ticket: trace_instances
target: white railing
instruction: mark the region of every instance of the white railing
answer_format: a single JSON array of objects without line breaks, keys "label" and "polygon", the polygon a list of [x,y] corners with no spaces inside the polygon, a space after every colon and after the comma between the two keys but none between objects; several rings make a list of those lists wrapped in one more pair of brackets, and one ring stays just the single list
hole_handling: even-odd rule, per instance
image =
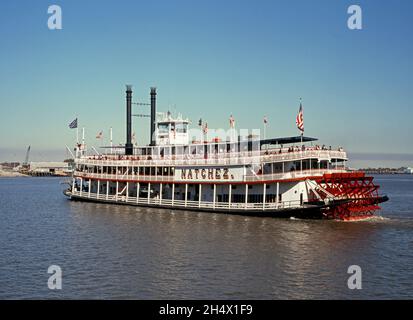
[{"label": "white railing", "polygon": [[207,158],[193,157],[189,155],[183,156],[156,158],[141,157],[133,156],[129,159],[123,159],[127,156],[120,157],[115,160],[113,156],[91,157],[76,159],[76,163],[88,165],[107,166],[186,166],[209,165],[239,165],[255,163],[270,162],[294,161],[311,158],[316,159],[329,160],[333,158],[347,160],[346,152],[342,151],[322,150],[307,150],[303,151],[298,151],[279,153],[272,151],[267,154],[266,151],[256,152],[247,152],[231,153],[223,155],[216,155],[210,154]]},{"label": "white railing", "polygon": [[262,203],[249,203],[241,202],[237,203],[221,202],[197,201],[183,200],[140,197],[138,198],[133,196],[119,195],[110,195],[93,193],[89,193],[84,191],[81,193],[76,190],[72,192],[72,196],[81,197],[79,198],[101,200],[119,203],[127,203],[137,205],[143,205],[168,206],[182,208],[187,208],[220,209],[227,209],[261,211],[272,209],[279,209],[298,208],[302,205],[299,200],[295,201],[283,201],[278,203],[274,202]]},{"label": "white railing", "polygon": [[300,170],[283,173],[271,174],[253,175],[251,174],[244,176],[244,181],[250,182],[257,181],[265,181],[278,180],[291,179],[307,177],[314,176],[321,176],[324,174],[335,173],[346,172],[346,170],[342,168],[332,168],[328,169],[318,169],[304,170],[300,171]]},{"label": "white railing", "polygon": [[160,182],[170,183],[177,182],[185,182],[189,183],[206,182],[214,183],[225,182],[252,182],[261,181],[284,180],[315,176],[321,176],[324,174],[346,172],[346,170],[342,168],[332,168],[328,169],[318,169],[306,170],[272,174],[261,174],[257,175],[251,174],[245,175],[240,179],[224,179],[210,180],[206,179],[188,180],[178,178],[174,176],[144,175],[124,175],[91,173],[78,171],[74,171],[74,176],[79,178],[90,179],[112,180],[121,181]]}]

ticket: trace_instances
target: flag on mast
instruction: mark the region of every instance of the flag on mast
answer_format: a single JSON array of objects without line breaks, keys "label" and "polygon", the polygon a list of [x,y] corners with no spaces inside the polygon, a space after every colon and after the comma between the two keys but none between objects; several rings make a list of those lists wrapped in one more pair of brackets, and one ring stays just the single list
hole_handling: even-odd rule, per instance
[{"label": "flag on mast", "polygon": [[232,115],[231,113],[229,121],[230,123],[230,127],[233,128],[235,127],[235,120],[233,116]]},{"label": "flag on mast", "polygon": [[69,124],[69,128],[73,129],[78,127],[78,120],[77,118],[75,119]]},{"label": "flag on mast", "polygon": [[263,121],[266,126],[268,124],[268,120],[267,116],[264,116]]},{"label": "flag on mast", "polygon": [[304,131],[304,126],[303,111],[302,104],[300,100],[300,104],[299,111],[296,118],[296,123],[297,127],[301,132],[302,134]]}]

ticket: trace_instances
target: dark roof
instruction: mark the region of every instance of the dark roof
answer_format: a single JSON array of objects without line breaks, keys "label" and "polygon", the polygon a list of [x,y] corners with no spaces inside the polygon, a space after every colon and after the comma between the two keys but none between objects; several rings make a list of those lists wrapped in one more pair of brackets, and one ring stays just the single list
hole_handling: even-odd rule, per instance
[{"label": "dark roof", "polygon": [[[297,136],[293,137],[287,137],[275,138],[265,139],[261,139],[260,142],[261,145],[266,145],[268,144],[273,145],[280,144],[284,144],[301,143],[301,136]],[[319,139],[315,138],[307,137],[303,136],[302,138],[302,142],[307,142],[316,141]]]},{"label": "dark roof", "polygon": [[[265,145],[281,145],[297,143],[301,143],[301,136],[296,136],[294,137],[283,137],[277,138],[263,139],[259,140],[260,146]],[[319,139],[315,138],[302,136],[302,143],[307,142],[316,141]],[[258,140],[256,139],[249,139],[245,140],[242,140],[239,142],[244,143],[248,143],[257,142]],[[118,145],[113,147],[107,146],[103,146],[100,148],[124,148],[124,145]],[[142,145],[140,146],[134,146],[135,150],[137,148],[147,148],[151,147],[148,145]],[[231,143],[228,141],[222,141],[218,143]],[[214,142],[209,142],[210,144],[214,144]],[[202,144],[195,144],[198,145],[204,145]],[[234,143],[239,143],[237,142],[231,142]]]}]

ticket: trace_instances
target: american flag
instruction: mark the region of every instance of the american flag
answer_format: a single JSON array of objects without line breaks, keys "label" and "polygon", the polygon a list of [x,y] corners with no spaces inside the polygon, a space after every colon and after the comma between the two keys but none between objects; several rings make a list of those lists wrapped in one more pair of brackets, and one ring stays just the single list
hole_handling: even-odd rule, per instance
[{"label": "american flag", "polygon": [[235,120],[233,116],[232,115],[231,113],[229,121],[230,123],[230,127],[233,128],[235,127]]},{"label": "american flag", "polygon": [[103,132],[101,131],[96,135],[96,139],[101,139],[103,136]]},{"label": "american flag", "polygon": [[69,128],[74,129],[72,128],[77,128],[78,126],[78,120],[77,118],[75,119],[69,124]]},{"label": "american flag", "polygon": [[304,132],[304,125],[303,114],[303,110],[301,102],[300,101],[300,106],[299,111],[296,118],[296,124],[298,129],[302,132]]}]

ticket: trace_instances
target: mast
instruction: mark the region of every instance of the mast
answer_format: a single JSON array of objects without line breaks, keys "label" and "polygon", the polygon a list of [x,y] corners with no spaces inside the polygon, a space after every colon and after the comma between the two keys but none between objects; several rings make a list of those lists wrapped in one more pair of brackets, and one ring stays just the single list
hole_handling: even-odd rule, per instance
[{"label": "mast", "polygon": [[156,125],[156,87],[151,87],[150,96],[150,103],[151,107],[150,122],[151,120],[150,129],[150,145],[155,147],[156,143],[155,135]]},{"label": "mast", "polygon": [[133,146],[131,141],[132,135],[132,121],[131,117],[132,93],[132,85],[126,85],[126,134],[125,155],[132,155],[133,153]]}]

